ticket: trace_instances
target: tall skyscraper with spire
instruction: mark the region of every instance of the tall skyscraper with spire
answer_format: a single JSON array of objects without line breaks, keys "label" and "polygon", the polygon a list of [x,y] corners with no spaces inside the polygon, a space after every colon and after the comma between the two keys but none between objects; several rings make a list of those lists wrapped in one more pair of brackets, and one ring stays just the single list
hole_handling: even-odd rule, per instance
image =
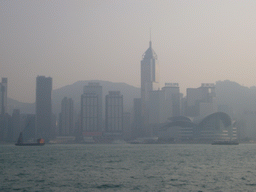
[{"label": "tall skyscraper with spire", "polygon": [[149,92],[154,90],[158,90],[159,88],[159,66],[157,56],[153,49],[152,48],[152,43],[150,39],[149,46],[149,47],[143,55],[142,58],[143,56],[141,63],[141,98],[143,103],[146,103],[149,99]]},{"label": "tall skyscraper with spire", "polygon": [[148,130],[147,126],[149,122],[149,110],[150,94],[152,91],[159,90],[159,66],[157,56],[155,52],[152,48],[152,43],[150,39],[149,46],[149,47],[143,55],[142,57],[141,64],[141,107],[142,107],[141,111],[143,120],[142,118],[142,123],[144,126],[144,135],[151,135],[149,130]]}]

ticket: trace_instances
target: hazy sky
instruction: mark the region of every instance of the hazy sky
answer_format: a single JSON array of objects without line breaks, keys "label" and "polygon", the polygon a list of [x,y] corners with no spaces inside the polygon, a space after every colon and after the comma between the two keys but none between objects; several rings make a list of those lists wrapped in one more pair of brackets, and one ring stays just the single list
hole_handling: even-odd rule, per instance
[{"label": "hazy sky", "polygon": [[84,0],[68,1],[63,0],[53,1],[30,1],[0,0],[0,77],[8,77],[8,96],[17,100],[27,102],[35,102],[36,77],[40,75],[51,76],[53,80],[53,89],[59,88],[65,85],[72,84],[79,80],[106,80],[114,82],[124,82],[140,88],[140,62],[143,54],[149,46],[149,32],[151,27],[152,35],[152,46],[158,56],[160,68],[160,78],[162,86],[165,82],[179,82],[182,93],[189,87],[198,87],[203,83],[213,83],[219,80],[231,80],[246,86],[256,86],[256,0],[250,0],[197,0],[172,0],[164,1],[142,0],[108,1]]}]

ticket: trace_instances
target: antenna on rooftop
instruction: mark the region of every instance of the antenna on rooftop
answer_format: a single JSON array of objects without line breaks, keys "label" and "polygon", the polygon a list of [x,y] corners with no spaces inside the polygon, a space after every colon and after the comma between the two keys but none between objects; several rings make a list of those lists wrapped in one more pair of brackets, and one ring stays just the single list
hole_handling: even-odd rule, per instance
[{"label": "antenna on rooftop", "polygon": [[152,46],[151,37],[151,27],[150,30],[150,39],[149,46],[151,47]]}]

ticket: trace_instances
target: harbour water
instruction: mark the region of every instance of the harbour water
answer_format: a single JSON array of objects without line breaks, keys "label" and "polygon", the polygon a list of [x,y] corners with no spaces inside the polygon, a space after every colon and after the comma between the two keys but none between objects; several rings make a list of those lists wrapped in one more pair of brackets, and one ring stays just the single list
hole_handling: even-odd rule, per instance
[{"label": "harbour water", "polygon": [[46,145],[44,146],[25,147],[10,145],[0,145],[0,191],[233,191],[256,191],[256,145],[252,144],[242,144],[235,146],[215,146],[208,144],[161,144],[144,145],[140,144],[134,145],[130,144],[88,145],[84,144],[56,145]]}]

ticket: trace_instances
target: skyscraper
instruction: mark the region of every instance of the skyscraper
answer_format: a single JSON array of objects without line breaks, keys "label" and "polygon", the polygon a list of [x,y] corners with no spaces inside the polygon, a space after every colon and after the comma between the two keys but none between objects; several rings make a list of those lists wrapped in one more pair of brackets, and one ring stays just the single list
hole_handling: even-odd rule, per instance
[{"label": "skyscraper", "polygon": [[144,125],[143,135],[148,137],[149,130],[148,125],[150,122],[149,117],[150,111],[150,103],[149,105],[150,99],[150,92],[154,91],[159,90],[159,68],[157,56],[153,49],[152,48],[152,44],[150,40],[149,45],[149,47],[143,55],[142,57],[143,57],[141,61],[141,104],[142,110],[141,108],[142,116],[142,121]]},{"label": "skyscraper", "polygon": [[21,119],[20,110],[18,109],[14,109],[12,115],[12,127],[11,125],[12,129],[8,131],[12,132],[9,135],[9,140],[12,141],[16,141],[19,136],[20,132],[21,132],[25,129],[24,128],[21,124]]},{"label": "skyscraper", "polygon": [[68,136],[73,135],[74,131],[73,129],[74,125],[74,103],[72,99],[73,98],[69,98],[65,97],[62,99],[61,106],[60,124],[60,135],[64,136]]},{"label": "skyscraper", "polygon": [[51,93],[52,95],[52,77],[38,76],[36,79],[36,138],[42,138],[46,140],[47,142],[51,137],[51,135],[53,132],[51,128],[52,108]]},{"label": "skyscraper", "polygon": [[156,53],[154,51],[152,48],[152,44],[150,40],[149,45],[149,47],[143,55],[143,58],[141,62],[141,93],[142,103],[146,104],[145,103],[149,100],[149,92],[154,90],[158,90],[159,88],[159,66]]},{"label": "skyscraper", "polygon": [[133,122],[132,137],[135,138],[144,136],[144,124],[142,114],[142,105],[141,98],[134,98],[133,103]]},{"label": "skyscraper", "polygon": [[105,104],[106,104],[105,121],[106,125],[105,123],[106,133],[109,134],[118,135],[122,135],[123,133],[123,95],[120,94],[120,91],[109,91],[109,93],[110,94],[106,95],[106,99]]},{"label": "skyscraper", "polygon": [[[157,124],[162,123],[166,121],[164,114],[165,96],[165,92],[162,90],[156,90],[154,91],[150,91],[149,94],[149,102],[148,107],[149,119],[149,123],[152,124]],[[152,131],[150,130],[146,130],[147,135],[152,135]]]},{"label": "skyscraper", "polygon": [[165,87],[162,88],[162,89],[165,93],[165,112],[166,120],[170,117],[180,116],[180,97],[181,97],[179,89],[179,84],[177,83],[165,83]]},{"label": "skyscraper", "polygon": [[101,87],[99,83],[93,82],[88,83],[88,85],[84,86],[84,92],[81,97],[81,123],[83,135],[86,136],[93,134],[93,133],[102,132],[102,124],[103,126],[102,119],[102,85]]},{"label": "skyscraper", "polygon": [[8,139],[8,131],[10,131],[11,127],[10,125],[11,119],[7,112],[7,78],[2,78],[2,82],[0,82],[0,136],[1,134],[0,140],[4,140],[7,141]]},{"label": "skyscraper", "polygon": [[189,116],[194,117],[198,117],[198,116],[202,118],[212,113],[217,112],[217,106],[215,89],[215,85],[211,83],[202,83],[200,88],[187,88],[187,94],[186,111],[186,115]]},{"label": "skyscraper", "polygon": [[132,130],[131,117],[131,113],[127,112],[124,112],[123,115],[123,134],[125,139],[131,139]]},{"label": "skyscraper", "polygon": [[2,78],[2,82],[0,84],[0,111],[1,109],[0,114],[4,115],[7,111],[7,78]]}]

